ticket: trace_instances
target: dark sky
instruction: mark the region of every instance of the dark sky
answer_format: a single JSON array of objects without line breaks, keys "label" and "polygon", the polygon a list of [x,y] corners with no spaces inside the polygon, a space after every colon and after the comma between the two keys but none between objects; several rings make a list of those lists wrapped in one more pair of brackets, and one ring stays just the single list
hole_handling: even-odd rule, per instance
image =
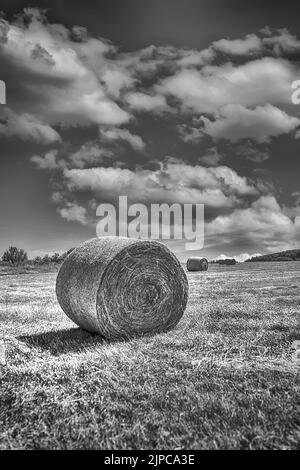
[{"label": "dark sky", "polygon": [[[260,197],[274,197],[280,207],[280,212],[270,202],[270,226],[263,227],[264,211],[268,212],[269,202],[261,209],[259,205],[253,206],[252,193],[237,197],[227,180],[222,190],[233,206],[207,206],[208,223],[218,216],[228,216],[238,210],[236,217],[254,217],[257,231],[273,231],[268,246],[262,236],[229,237],[207,235],[206,254],[212,257],[225,252],[231,256],[245,252],[249,254],[296,246],[299,241],[296,217],[300,216],[298,201],[299,183],[299,141],[293,133],[298,127],[287,122],[279,126],[291,127],[290,131],[269,131],[271,136],[260,140],[251,134],[240,140],[232,136],[232,127],[225,129],[231,136],[216,140],[214,133],[192,142],[182,137],[178,129],[187,129],[188,135],[199,123],[202,115],[212,123],[226,112],[217,105],[215,110],[201,110],[201,104],[191,112],[186,109],[188,98],[185,91],[170,91],[170,85],[162,81],[167,77],[177,77],[177,70],[165,51],[163,59],[155,57],[157,70],[150,76],[143,76],[135,90],[129,84],[126,93],[135,91],[167,96],[169,105],[174,105],[173,112],[135,112],[124,105],[125,90],[114,99],[116,104],[135,116],[130,121],[110,125],[114,128],[125,129],[135,136],[141,137],[146,145],[143,151],[131,147],[128,142],[114,142],[111,149],[106,139],[99,142],[111,160],[102,159],[96,166],[127,169],[134,173],[140,169],[151,170],[171,157],[192,168],[199,164],[209,169],[209,163],[200,159],[214,152],[220,156],[220,162],[211,164],[213,168],[227,167],[256,187]],[[274,58],[291,73],[299,68],[300,46],[290,46],[290,38],[299,36],[299,2],[289,1],[287,6],[281,2],[268,1],[204,0],[146,0],[58,1],[0,1],[0,8],[8,25],[15,25],[15,15],[21,13],[25,7],[46,8],[48,24],[56,23],[70,29],[75,25],[86,27],[91,38],[106,38],[119,49],[112,60],[123,67],[123,53],[131,52],[140,58],[139,51],[148,46],[171,46],[178,50],[204,50],[220,39],[243,39],[247,34],[260,35],[259,30],[268,26],[274,36],[279,35],[275,30],[287,29],[279,49],[238,55],[229,55],[220,49],[213,65],[217,68],[229,63],[234,67],[267,57]],[[64,250],[95,235],[95,226],[68,219],[59,214],[60,207],[53,200],[53,193],[63,194],[65,204],[72,202],[63,185],[67,185],[57,168],[46,172],[30,159],[58,149],[58,158],[64,161],[86,144],[91,145],[99,140],[99,122],[89,115],[90,122],[71,124],[71,111],[68,117],[53,111],[43,94],[53,89],[53,102],[58,101],[54,90],[68,90],[67,80],[72,81],[72,77],[45,78],[13,55],[13,49],[3,49],[0,59],[0,80],[5,78],[7,89],[7,107],[17,116],[26,112],[61,135],[60,143],[53,138],[43,143],[36,137],[32,138],[11,131],[0,132],[1,157],[0,170],[0,254],[11,243],[27,249],[31,255]],[[238,102],[251,112],[257,106],[275,106],[291,117],[298,119],[299,109],[282,99],[279,104],[273,96],[245,102],[241,96]],[[91,194],[79,192],[74,199],[79,206],[91,209],[92,199],[106,198],[98,190]],[[232,233],[232,221],[219,221],[225,232]],[[187,66],[187,74],[202,73],[199,67]],[[39,32],[39,41],[44,51],[48,47],[45,38]],[[289,73],[283,71],[283,76],[278,76],[279,89]],[[189,183],[189,191],[198,188],[198,183]],[[267,122],[266,127],[279,125],[272,120]],[[107,123],[100,123],[100,129],[107,129]],[[0,117],[0,122],[5,123],[8,116]],[[290,235],[288,217],[293,224]],[[256,114],[258,123],[261,118],[259,109]],[[94,167],[89,164],[75,170]],[[160,59],[165,65],[157,65]],[[129,65],[129,71],[137,65]],[[164,83],[165,90],[158,89]],[[110,188],[106,193],[110,199]],[[81,84],[77,93],[82,92]],[[187,81],[187,91],[191,82]]]},{"label": "dark sky", "polygon": [[27,2],[20,0],[2,0],[0,4],[1,8],[10,18],[27,6],[37,6],[48,10],[49,19],[54,22],[58,22],[70,27],[77,24],[87,27],[92,35],[108,38],[123,49],[128,50],[137,50],[150,44],[163,45],[170,44],[181,47],[204,48],[213,40],[224,37],[236,38],[255,31],[267,25],[274,28],[280,28],[287,27],[294,34],[299,30],[299,1],[291,0],[286,4],[270,0],[243,2],[235,0],[102,0],[98,3],[93,0],[43,0]]}]

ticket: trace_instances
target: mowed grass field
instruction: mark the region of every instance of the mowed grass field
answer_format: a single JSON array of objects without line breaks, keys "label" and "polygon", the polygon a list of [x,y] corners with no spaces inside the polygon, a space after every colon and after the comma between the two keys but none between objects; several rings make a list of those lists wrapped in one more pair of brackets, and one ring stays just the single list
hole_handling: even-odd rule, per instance
[{"label": "mowed grass field", "polygon": [[293,449],[300,448],[300,262],[283,263],[247,263],[231,267],[210,266],[207,273],[189,273],[190,295],[187,309],[177,328],[168,333],[124,342],[109,343],[76,327],[62,312],[55,298],[55,273],[14,274],[14,270],[0,274],[0,449]]}]

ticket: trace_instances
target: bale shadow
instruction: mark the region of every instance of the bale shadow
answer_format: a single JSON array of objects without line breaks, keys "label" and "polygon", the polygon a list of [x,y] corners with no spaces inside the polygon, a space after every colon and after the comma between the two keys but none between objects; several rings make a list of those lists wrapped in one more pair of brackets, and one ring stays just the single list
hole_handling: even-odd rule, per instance
[{"label": "bale shadow", "polygon": [[107,340],[103,337],[95,333],[91,333],[80,328],[69,328],[71,329],[57,330],[53,330],[46,332],[24,335],[17,337],[18,340],[24,342],[30,347],[40,348],[44,350],[48,350],[51,354],[56,356],[62,354],[73,352],[82,352],[83,350],[90,349],[99,345],[113,342]]}]

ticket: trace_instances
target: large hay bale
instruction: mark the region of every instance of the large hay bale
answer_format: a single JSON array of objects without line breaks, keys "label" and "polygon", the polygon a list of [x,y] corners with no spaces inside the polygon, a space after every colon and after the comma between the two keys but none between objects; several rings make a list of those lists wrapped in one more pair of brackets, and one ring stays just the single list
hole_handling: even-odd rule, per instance
[{"label": "large hay bale", "polygon": [[185,309],[188,297],[188,282],[184,271],[175,255],[164,245],[158,242],[118,237],[103,237],[89,240],[78,247],[66,258],[57,276],[56,289],[58,301],[67,316],[82,328],[92,332],[96,332],[108,339],[126,338],[151,333],[168,331],[176,325],[182,316]]},{"label": "large hay bale", "polygon": [[192,257],[187,260],[187,270],[190,271],[207,271],[208,269],[208,260],[205,258],[196,257]]}]

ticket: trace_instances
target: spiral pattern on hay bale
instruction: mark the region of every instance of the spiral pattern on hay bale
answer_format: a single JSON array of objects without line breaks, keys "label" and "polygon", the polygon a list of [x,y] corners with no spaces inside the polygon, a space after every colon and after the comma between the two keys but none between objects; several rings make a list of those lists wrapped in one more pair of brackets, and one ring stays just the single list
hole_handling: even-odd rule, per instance
[{"label": "spiral pattern on hay bale", "polygon": [[187,260],[187,270],[190,271],[207,271],[208,269],[208,261],[206,258],[192,257]]},{"label": "spiral pattern on hay bale", "polygon": [[188,297],[188,282],[184,271],[175,255],[164,245],[156,241],[149,241],[119,237],[103,237],[89,240],[78,247],[66,258],[57,276],[56,293],[60,305],[69,318],[82,328],[99,334],[108,339],[128,338],[145,334],[164,332],[174,328],[182,316],[186,306]]}]

